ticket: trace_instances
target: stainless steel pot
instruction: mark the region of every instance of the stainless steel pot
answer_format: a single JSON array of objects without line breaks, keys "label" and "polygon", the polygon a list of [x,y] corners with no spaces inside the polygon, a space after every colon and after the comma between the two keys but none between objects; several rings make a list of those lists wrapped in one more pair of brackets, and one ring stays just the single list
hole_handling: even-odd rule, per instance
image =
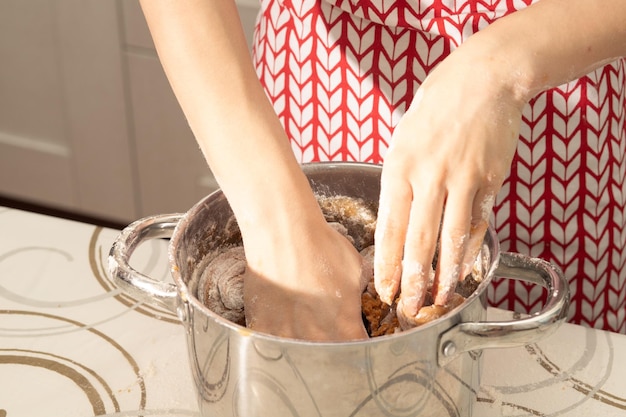
[{"label": "stainless steel pot", "polygon": [[[569,300],[567,283],[559,271],[546,262],[511,253],[500,253],[497,239],[491,228],[484,239],[479,262],[483,282],[462,305],[436,321],[402,333],[353,342],[325,343],[286,339],[252,331],[228,321],[206,308],[195,296],[196,279],[201,272],[200,263],[207,253],[232,239],[233,217],[224,195],[219,190],[199,202],[185,214],[161,215],[139,220],[123,230],[111,249],[109,260],[110,272],[118,284],[135,298],[176,311],[186,330],[189,357],[203,416],[274,417],[284,416],[347,417],[381,416],[396,417],[421,416],[470,416],[479,382],[482,349],[525,345],[553,332],[565,318]],[[314,190],[321,194],[359,197],[376,204],[379,196],[380,166],[356,163],[320,163],[303,166]],[[510,322],[486,322],[486,289],[494,276],[523,280],[547,287],[548,297],[542,310],[536,315]],[[156,281],[129,267],[129,259],[137,246],[148,239],[170,237],[169,260],[175,285]]]}]

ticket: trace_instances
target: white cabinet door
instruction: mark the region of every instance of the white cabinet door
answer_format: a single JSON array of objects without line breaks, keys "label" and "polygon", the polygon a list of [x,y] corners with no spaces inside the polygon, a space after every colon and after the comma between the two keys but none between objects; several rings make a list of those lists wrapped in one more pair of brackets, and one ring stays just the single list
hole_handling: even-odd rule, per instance
[{"label": "white cabinet door", "polygon": [[[0,1],[0,196],[74,212],[84,215],[125,223],[150,214],[186,211],[196,202],[217,187],[164,75],[141,11],[136,0],[113,1],[95,0],[28,0],[24,1]],[[238,0],[243,24],[249,41],[252,37],[254,21],[258,10],[257,0]]]},{"label": "white cabinet door", "polygon": [[129,105],[132,114],[131,139],[136,149],[135,162],[138,178],[139,211],[141,216],[163,213],[184,212],[203,197],[215,190],[217,186],[173,93],[160,63],[143,15],[137,1],[123,1],[123,9],[125,42],[124,49],[128,75]]},{"label": "white cabinet door", "polygon": [[[216,189],[217,185],[199,149],[167,80],[158,58],[142,13],[137,1],[123,1],[123,7],[126,59],[128,67],[133,139],[136,147],[136,164],[139,181],[140,211],[142,216],[158,213],[183,212],[205,196]],[[239,4],[241,19],[250,43],[259,6],[255,0],[250,0],[244,4]]]},{"label": "white cabinet door", "polygon": [[120,35],[118,2],[94,0],[30,0],[0,2],[0,195],[114,220],[125,220],[136,215],[134,185],[130,161],[132,156],[129,144]]},{"label": "white cabinet door", "polygon": [[135,50],[127,56],[129,70],[131,105],[133,116],[133,131],[136,150],[136,164],[139,181],[138,191],[142,216],[161,213],[184,212],[203,197],[217,188],[209,169],[200,151],[157,58],[148,54],[142,54]]}]

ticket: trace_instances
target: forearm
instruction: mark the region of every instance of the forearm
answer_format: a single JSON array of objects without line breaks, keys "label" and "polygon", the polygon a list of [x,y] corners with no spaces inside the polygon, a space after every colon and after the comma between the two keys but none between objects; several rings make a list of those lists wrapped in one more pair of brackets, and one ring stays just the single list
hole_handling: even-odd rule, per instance
[{"label": "forearm", "polygon": [[505,17],[496,22],[470,39],[467,44],[480,42],[490,49],[490,58],[507,69],[510,83],[515,93],[523,100],[527,100],[542,91],[576,79],[609,62],[626,55],[626,0],[542,0],[529,7]]},{"label": "forearm", "polygon": [[143,0],[142,7],[158,51],[161,62],[191,128],[219,184],[228,198],[242,228],[257,227],[264,217],[281,212],[302,213],[302,206],[311,207],[308,185],[293,155],[287,138],[272,107],[267,99],[255,73],[234,1],[230,0],[205,0],[165,1]]}]

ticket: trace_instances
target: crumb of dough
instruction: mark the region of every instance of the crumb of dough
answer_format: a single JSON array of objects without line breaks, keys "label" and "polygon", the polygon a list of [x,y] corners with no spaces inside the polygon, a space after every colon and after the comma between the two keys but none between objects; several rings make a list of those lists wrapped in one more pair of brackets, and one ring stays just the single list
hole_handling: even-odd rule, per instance
[{"label": "crumb of dough", "polygon": [[371,293],[366,291],[362,295],[361,299],[363,316],[367,331],[370,337],[376,337],[388,334],[392,334],[396,332],[399,327],[398,319],[393,308],[385,303],[377,296],[372,295]]},{"label": "crumb of dough", "polygon": [[318,202],[327,222],[332,223],[339,223],[345,227],[348,235],[352,238],[354,246],[360,251],[373,243],[377,216],[375,207],[361,199],[352,197],[338,195],[332,196],[316,195]]}]

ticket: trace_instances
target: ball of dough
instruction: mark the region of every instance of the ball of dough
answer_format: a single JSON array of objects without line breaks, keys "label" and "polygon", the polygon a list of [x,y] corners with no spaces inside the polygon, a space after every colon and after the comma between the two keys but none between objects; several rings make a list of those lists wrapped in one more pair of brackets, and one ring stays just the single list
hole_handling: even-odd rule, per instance
[{"label": "ball of dough", "polygon": [[244,249],[242,246],[236,246],[225,250],[213,258],[202,273],[199,281],[198,290],[198,297],[201,302],[211,310],[217,314],[229,320],[241,325],[245,325],[245,320],[243,294],[244,276],[246,268],[246,263]]}]

